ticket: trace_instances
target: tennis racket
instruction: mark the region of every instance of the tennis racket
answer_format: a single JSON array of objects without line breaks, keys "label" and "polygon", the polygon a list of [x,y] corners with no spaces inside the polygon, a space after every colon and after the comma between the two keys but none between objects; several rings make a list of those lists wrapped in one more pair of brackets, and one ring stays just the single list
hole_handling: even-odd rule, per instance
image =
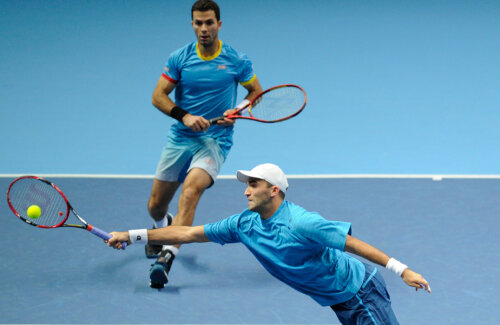
[{"label": "tennis racket", "polygon": [[[258,95],[245,106],[230,114],[225,118],[236,119],[244,119],[267,123],[271,123],[280,122],[291,118],[297,115],[305,108],[307,101],[307,95],[303,89],[299,86],[291,84],[284,84],[267,89]],[[209,119],[210,125],[218,121],[224,119],[224,116]]]},{"label": "tennis racket", "polygon": [[[30,225],[40,228],[48,228],[71,227],[84,229],[105,240],[109,240],[112,236],[108,233],[96,227],[89,224],[81,217],[77,214],[60,188],[48,180],[35,176],[24,176],[18,178],[11,183],[7,192],[7,199],[9,206],[15,215],[21,220]],[[36,205],[40,207],[41,211],[41,215],[36,218],[29,218],[27,211],[31,205]],[[71,211],[82,224],[66,224]],[[123,250],[128,243],[122,241]]]}]

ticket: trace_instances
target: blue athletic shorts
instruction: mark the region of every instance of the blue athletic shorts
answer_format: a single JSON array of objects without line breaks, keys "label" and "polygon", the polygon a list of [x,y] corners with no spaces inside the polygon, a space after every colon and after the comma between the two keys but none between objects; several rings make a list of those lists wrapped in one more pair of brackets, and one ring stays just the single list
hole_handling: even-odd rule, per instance
[{"label": "blue athletic shorts", "polygon": [[381,325],[395,325],[399,323],[392,309],[391,304],[390,297],[387,291],[385,282],[383,278],[372,265],[365,264],[366,271],[363,285],[355,296],[346,302],[331,306],[342,324],[350,324],[363,325],[368,324],[372,325],[376,324]]},{"label": "blue athletic shorts", "polygon": [[169,136],[167,143],[163,149],[156,171],[155,178],[164,181],[178,181],[182,183],[185,179],[189,171],[193,168],[200,168],[206,171],[211,177],[214,182],[228,153],[220,147],[216,140],[210,137],[181,137]]}]

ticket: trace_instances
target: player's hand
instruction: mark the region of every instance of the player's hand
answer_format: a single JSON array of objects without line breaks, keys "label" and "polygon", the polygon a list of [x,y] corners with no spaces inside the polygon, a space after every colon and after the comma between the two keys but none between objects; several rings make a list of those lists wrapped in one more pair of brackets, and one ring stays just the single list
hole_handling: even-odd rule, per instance
[{"label": "player's hand", "polygon": [[190,114],[186,114],[183,118],[183,124],[188,127],[192,129],[195,132],[206,131],[210,126],[210,124],[208,120],[201,116],[192,115]]},{"label": "player's hand", "polygon": [[[235,124],[236,119],[233,119],[225,118],[216,122],[218,123],[216,124],[226,126],[231,126]],[[236,109],[230,109],[226,111],[225,111],[223,115],[223,116],[227,116],[230,114],[232,114],[238,110]]]},{"label": "player's hand", "polygon": [[106,241],[107,245],[116,249],[122,249],[122,242],[127,242],[127,246],[131,244],[128,232],[112,232],[109,234],[113,237]]},{"label": "player's hand", "polygon": [[402,273],[402,275],[401,276],[404,282],[408,285],[416,288],[416,291],[420,290],[418,289],[423,289],[431,293],[431,289],[427,281],[419,274],[415,272],[408,268]]}]

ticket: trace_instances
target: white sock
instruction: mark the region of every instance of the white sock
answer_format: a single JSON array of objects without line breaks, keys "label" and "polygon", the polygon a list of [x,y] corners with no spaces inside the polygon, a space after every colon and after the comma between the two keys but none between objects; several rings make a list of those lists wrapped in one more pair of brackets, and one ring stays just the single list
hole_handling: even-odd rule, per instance
[{"label": "white sock", "polygon": [[168,225],[168,218],[166,217],[165,216],[162,220],[158,221],[154,221],[154,223],[156,227],[156,228],[160,228],[167,227]]},{"label": "white sock", "polygon": [[171,251],[174,256],[176,256],[178,254],[179,248],[176,247],[171,245],[163,245],[162,250],[166,250],[167,249]]}]

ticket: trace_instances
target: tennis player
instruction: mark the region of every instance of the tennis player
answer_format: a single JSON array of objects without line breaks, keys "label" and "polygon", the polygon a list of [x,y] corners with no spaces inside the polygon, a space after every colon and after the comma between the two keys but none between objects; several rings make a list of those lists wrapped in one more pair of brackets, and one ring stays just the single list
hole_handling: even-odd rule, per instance
[{"label": "tennis player", "polygon": [[[192,24],[197,40],[173,52],[169,58],[153,93],[152,102],[159,110],[177,121],[169,130],[167,142],[162,152],[157,168],[148,205],[149,214],[154,220],[154,228],[161,228],[170,224],[178,226],[188,226],[192,225],[197,205],[203,192],[213,184],[233,144],[232,140],[234,119],[224,119],[211,126],[208,119],[228,114],[245,105],[263,90],[253,70],[252,63],[245,54],[241,53],[219,40],[218,33],[221,27],[220,10],[217,4],[210,0],[199,0],[194,3],[191,10]],[[148,244],[145,249],[147,258],[162,258],[162,263],[153,263],[150,273],[151,287],[163,287],[164,283],[156,283],[154,273],[169,272],[173,260],[178,251],[179,245],[163,245]],[[168,212],[170,202],[181,184],[182,188],[175,220]],[[245,99],[235,107],[238,84],[242,85],[248,92]],[[173,101],[169,96],[175,88],[175,97]]]},{"label": "tennis player", "polygon": [[278,279],[295,289],[309,296],[323,306],[330,306],[335,312],[342,324],[398,324],[384,280],[375,267],[364,263],[344,252],[350,252],[389,269],[401,277],[405,283],[417,290],[421,288],[431,292],[428,282],[419,274],[411,270],[407,266],[372,246],[351,236],[351,223],[336,221],[328,221],[316,213],[307,211],[303,208],[284,199],[288,184],[287,178],[280,168],[273,164],[261,164],[249,171],[237,171],[237,179],[248,184],[244,194],[248,200],[248,209],[239,214],[234,215],[215,223],[192,227],[171,227],[150,230],[142,229],[125,232],[112,232],[108,245],[120,250],[122,241],[133,243],[173,244],[211,241],[222,245],[230,243],[242,243],[248,248],[268,272]]}]

